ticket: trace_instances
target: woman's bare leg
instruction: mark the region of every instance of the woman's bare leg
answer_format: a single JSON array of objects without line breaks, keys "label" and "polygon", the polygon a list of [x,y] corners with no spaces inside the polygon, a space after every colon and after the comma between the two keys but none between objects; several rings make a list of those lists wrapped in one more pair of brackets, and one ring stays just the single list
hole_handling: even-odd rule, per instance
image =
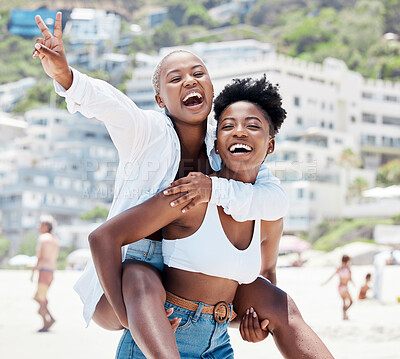
[{"label": "woman's bare leg", "polygon": [[105,329],[114,331],[124,329],[120,322],[115,313],[104,294],[103,294],[100,300],[97,305],[92,319],[96,324]]},{"label": "woman's bare leg", "polygon": [[126,308],[129,327],[132,336],[136,343],[147,358],[161,359],[165,358],[172,359],[180,357],[173,330],[165,312],[164,305],[166,298],[165,290],[162,284],[160,272],[152,266],[139,261],[125,261],[122,280],[123,295]]},{"label": "woman's bare leg", "polygon": [[269,323],[268,328],[272,334],[276,344],[283,357],[289,359],[333,359],[332,355],[324,344],[314,331],[305,323],[295,303],[287,294],[264,279],[259,278],[254,282],[247,285],[240,285],[236,294],[234,301],[234,307],[239,319],[242,318],[248,308],[253,307],[257,313],[260,320],[268,319]]},{"label": "woman's bare leg", "polygon": [[348,320],[349,319],[347,314],[347,310],[350,308],[353,303],[351,296],[347,290],[345,293],[341,295],[343,302],[343,318],[344,320]]}]

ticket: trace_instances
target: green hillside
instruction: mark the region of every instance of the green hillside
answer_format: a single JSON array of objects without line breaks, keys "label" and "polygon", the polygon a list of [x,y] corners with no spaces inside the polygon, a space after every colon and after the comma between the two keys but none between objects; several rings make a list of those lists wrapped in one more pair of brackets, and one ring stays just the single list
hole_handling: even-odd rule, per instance
[{"label": "green hillside", "polygon": [[[123,30],[128,33],[130,24],[135,23],[140,24],[144,30],[143,34],[132,39],[129,52],[143,51],[153,53],[160,47],[193,43],[197,41],[207,42],[251,38],[274,44],[280,53],[315,62],[321,62],[328,56],[344,60],[350,69],[357,71],[367,77],[400,80],[400,41],[388,41],[387,33],[400,34],[400,0],[384,0],[380,1],[364,0],[258,0],[246,16],[234,18],[227,23],[219,23],[210,17],[208,9],[227,1],[156,0],[150,1],[139,0],[95,1],[38,1],[0,0],[0,83],[11,81],[27,76],[42,76],[40,65],[30,59],[33,40],[26,40],[10,35],[7,31],[7,25],[9,10],[15,7],[34,8],[45,5],[49,8],[70,9],[74,7],[93,7],[119,12],[123,18]],[[169,19],[152,32],[146,29],[146,13],[156,6],[168,6]]]}]

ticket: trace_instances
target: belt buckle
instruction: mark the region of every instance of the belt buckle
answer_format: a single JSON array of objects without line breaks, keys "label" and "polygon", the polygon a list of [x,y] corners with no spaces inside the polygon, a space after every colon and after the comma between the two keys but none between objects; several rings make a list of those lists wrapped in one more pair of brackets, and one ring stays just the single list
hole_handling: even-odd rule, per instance
[{"label": "belt buckle", "polygon": [[230,307],[226,302],[220,301],[222,302],[218,302],[214,307],[213,316],[216,322],[219,323],[223,323],[227,321],[230,317]]}]

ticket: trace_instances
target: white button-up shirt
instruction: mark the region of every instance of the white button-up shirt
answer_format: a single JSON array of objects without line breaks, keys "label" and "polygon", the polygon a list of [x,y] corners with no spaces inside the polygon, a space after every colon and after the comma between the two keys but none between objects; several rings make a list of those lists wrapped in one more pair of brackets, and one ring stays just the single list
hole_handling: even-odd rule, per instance
[{"label": "white button-up shirt", "polygon": [[[180,160],[180,142],[171,120],[165,113],[151,110],[140,110],[135,103],[121,92],[106,82],[88,77],[73,68],[73,84],[67,91],[56,82],[54,84],[57,94],[66,98],[68,111],[72,113],[79,112],[89,118],[95,117],[104,123],[119,154],[119,163],[116,175],[114,195],[108,218],[112,217],[135,205],[140,204],[168,186],[175,179]],[[223,207],[224,211],[238,221],[259,219],[268,220],[277,220],[286,215],[288,208],[288,199],[277,178],[272,175],[266,165],[262,165],[255,185],[220,178],[212,177],[212,193],[210,202]],[[97,276],[93,262],[91,259],[74,287],[84,304],[83,314],[88,326],[103,291]],[[211,167],[216,171],[220,169],[221,161],[213,148],[215,136],[215,127],[209,125],[205,141]],[[126,252],[125,246],[122,251],[123,260]]]}]

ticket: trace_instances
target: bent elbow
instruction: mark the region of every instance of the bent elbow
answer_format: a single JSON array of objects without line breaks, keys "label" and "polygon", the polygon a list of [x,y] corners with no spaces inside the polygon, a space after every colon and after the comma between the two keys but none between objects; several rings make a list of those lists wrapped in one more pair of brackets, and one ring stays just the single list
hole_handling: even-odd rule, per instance
[{"label": "bent elbow", "polygon": [[89,234],[88,239],[89,244],[90,248],[94,248],[92,247],[97,243],[99,243],[100,239],[104,237],[100,232],[96,229]]}]

